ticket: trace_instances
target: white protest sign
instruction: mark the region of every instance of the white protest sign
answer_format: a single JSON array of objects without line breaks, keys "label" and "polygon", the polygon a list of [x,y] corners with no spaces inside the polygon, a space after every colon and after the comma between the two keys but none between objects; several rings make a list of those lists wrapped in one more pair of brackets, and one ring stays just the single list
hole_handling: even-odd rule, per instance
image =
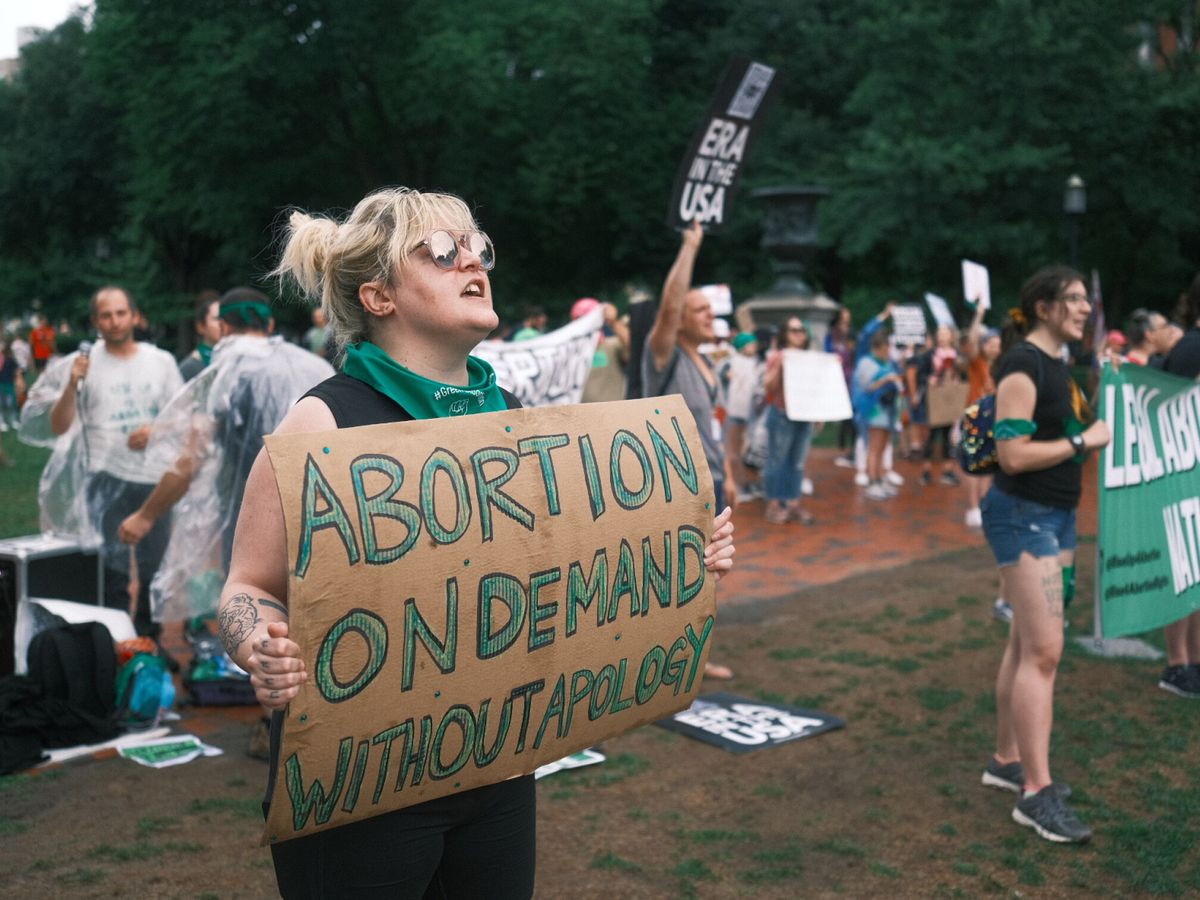
[{"label": "white protest sign", "polygon": [[952,328],[956,328],[956,323],[946,300],[938,295],[926,292],[924,296],[926,302],[934,319],[938,326],[946,326]]},{"label": "white protest sign", "polygon": [[892,343],[910,346],[923,343],[926,335],[926,322],[923,308],[918,305],[901,305],[893,307],[892,312],[893,331],[892,336]]},{"label": "white protest sign", "polygon": [[491,364],[496,373],[497,383],[514,394],[525,407],[532,407],[575,404],[581,402],[584,387],[591,369],[597,343],[596,337],[603,324],[603,307],[598,308],[563,327],[533,339],[514,343],[496,340],[483,341],[472,353]]},{"label": "white protest sign", "polygon": [[783,388],[787,418],[794,421],[825,422],[841,421],[852,418],[851,404],[840,357],[830,353],[784,349],[783,354]]},{"label": "white protest sign", "polygon": [[968,304],[974,307],[980,304],[985,311],[991,308],[989,272],[986,267],[980,264],[965,259],[961,261],[964,297]]},{"label": "white protest sign", "polygon": [[728,316],[733,314],[732,295],[731,290],[727,284],[716,284],[712,285],[704,285],[699,289],[710,302],[714,316]]}]

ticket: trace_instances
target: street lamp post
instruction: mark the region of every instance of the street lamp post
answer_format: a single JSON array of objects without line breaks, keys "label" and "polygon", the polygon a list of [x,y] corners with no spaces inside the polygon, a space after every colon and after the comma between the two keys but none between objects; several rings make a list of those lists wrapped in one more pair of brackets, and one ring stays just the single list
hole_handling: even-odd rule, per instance
[{"label": "street lamp post", "polygon": [[1063,211],[1068,220],[1069,238],[1069,261],[1072,268],[1078,269],[1078,239],[1080,218],[1086,213],[1087,207],[1086,185],[1083,179],[1077,174],[1073,174],[1068,177],[1065,186],[1063,200]]}]

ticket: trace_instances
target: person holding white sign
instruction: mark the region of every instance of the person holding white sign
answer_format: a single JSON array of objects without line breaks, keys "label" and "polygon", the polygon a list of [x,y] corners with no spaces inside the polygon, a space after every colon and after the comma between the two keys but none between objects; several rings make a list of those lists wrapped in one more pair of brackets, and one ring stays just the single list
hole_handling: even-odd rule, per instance
[{"label": "person holding white sign", "polygon": [[[497,386],[490,366],[469,354],[497,325],[488,274],[496,262],[493,246],[460,198],[395,187],[369,195],[342,221],[293,212],[277,275],[288,278],[326,310],[339,354],[344,354],[343,371],[312,389],[285,418],[275,433],[303,433],[417,419],[438,419],[509,408],[520,404]],[[343,896],[529,898],[534,889],[535,797],[532,774],[437,799],[271,845],[278,885],[284,898]],[[221,638],[232,658],[249,673],[260,703],[282,712],[308,677],[298,644],[288,638],[288,561],[282,504],[266,452],[259,454],[247,482],[228,578],[220,602]],[[732,525],[727,511],[715,519],[713,540],[705,549],[706,567],[718,578],[732,566]],[[272,779],[277,771],[281,714],[272,722]],[[376,607],[395,598],[361,597],[363,607]],[[447,440],[453,440],[454,422],[446,421]],[[275,786],[268,782],[268,803]]]},{"label": "person holding white sign", "polygon": [[[984,330],[983,321],[986,310],[981,306],[977,306],[975,315],[963,341],[963,352],[968,361],[967,366],[968,389],[966,402],[968,407],[986,395],[994,393],[995,387],[992,368],[1000,353],[1001,343],[1000,332],[994,329]],[[982,517],[980,502],[991,486],[992,479],[991,475],[967,475],[968,508],[965,515],[966,526],[973,528],[982,528]]]},{"label": "person holding white sign", "polygon": [[1013,623],[996,682],[997,747],[983,774],[983,784],[1019,794],[1011,818],[1054,842],[1086,842],[1092,832],[1066,804],[1063,790],[1052,782],[1049,761],[1055,675],[1063,647],[1064,609],[1074,591],[1075,511],[1081,494],[1082,464],[1088,452],[1105,447],[1110,439],[1106,422],[1094,419],[1061,356],[1067,342],[1081,340],[1091,306],[1082,277],[1065,265],[1040,269],[1022,287],[1019,307],[1012,310],[1004,334],[1005,350],[994,370],[997,384],[995,433],[1000,469],[982,503],[983,529],[1001,572],[1002,594],[1013,607]]},{"label": "person holding white sign", "polygon": [[764,484],[767,501],[766,518],[771,525],[792,522],[810,525],[815,521],[812,514],[800,508],[805,464],[812,438],[812,422],[794,421],[787,417],[784,393],[784,350],[808,350],[809,334],[803,321],[797,316],[790,316],[777,335],[775,349],[767,358],[764,382],[767,404],[768,451],[764,475]]}]

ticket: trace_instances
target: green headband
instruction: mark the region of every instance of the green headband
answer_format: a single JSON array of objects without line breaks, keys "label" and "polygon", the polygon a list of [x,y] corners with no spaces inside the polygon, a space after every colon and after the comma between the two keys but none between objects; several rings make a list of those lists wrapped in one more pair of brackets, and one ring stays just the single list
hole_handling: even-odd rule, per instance
[{"label": "green headband", "polygon": [[272,310],[267,304],[254,301],[241,301],[225,304],[221,304],[219,308],[219,317],[225,318],[228,313],[234,313],[240,316],[245,322],[252,322],[256,317],[263,327],[267,326],[272,317]]}]

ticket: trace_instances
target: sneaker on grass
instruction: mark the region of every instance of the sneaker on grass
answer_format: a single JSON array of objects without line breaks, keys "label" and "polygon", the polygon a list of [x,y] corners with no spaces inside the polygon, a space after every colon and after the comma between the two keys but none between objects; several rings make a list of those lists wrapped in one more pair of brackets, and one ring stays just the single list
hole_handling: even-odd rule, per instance
[{"label": "sneaker on grass", "polygon": [[1002,764],[993,756],[989,760],[981,779],[983,785],[1019,794],[1024,790],[1024,775],[1022,763],[1018,761]]},{"label": "sneaker on grass", "polygon": [[[983,785],[1011,792],[1020,795],[1024,789],[1024,772],[1020,760],[1002,765],[994,756],[989,759],[981,780]],[[1066,782],[1054,782],[1052,786],[1062,799],[1067,799],[1072,795],[1071,787]]]},{"label": "sneaker on grass", "polygon": [[1032,828],[1043,838],[1050,841],[1064,843],[1084,843],[1091,839],[1092,831],[1088,826],[1081,822],[1065,802],[1059,789],[1054,785],[1049,785],[1035,794],[1021,797],[1012,811],[1012,817],[1018,824]]},{"label": "sneaker on grass", "polygon": [[1188,699],[1200,699],[1200,664],[1166,666],[1157,685],[1162,689]]}]

